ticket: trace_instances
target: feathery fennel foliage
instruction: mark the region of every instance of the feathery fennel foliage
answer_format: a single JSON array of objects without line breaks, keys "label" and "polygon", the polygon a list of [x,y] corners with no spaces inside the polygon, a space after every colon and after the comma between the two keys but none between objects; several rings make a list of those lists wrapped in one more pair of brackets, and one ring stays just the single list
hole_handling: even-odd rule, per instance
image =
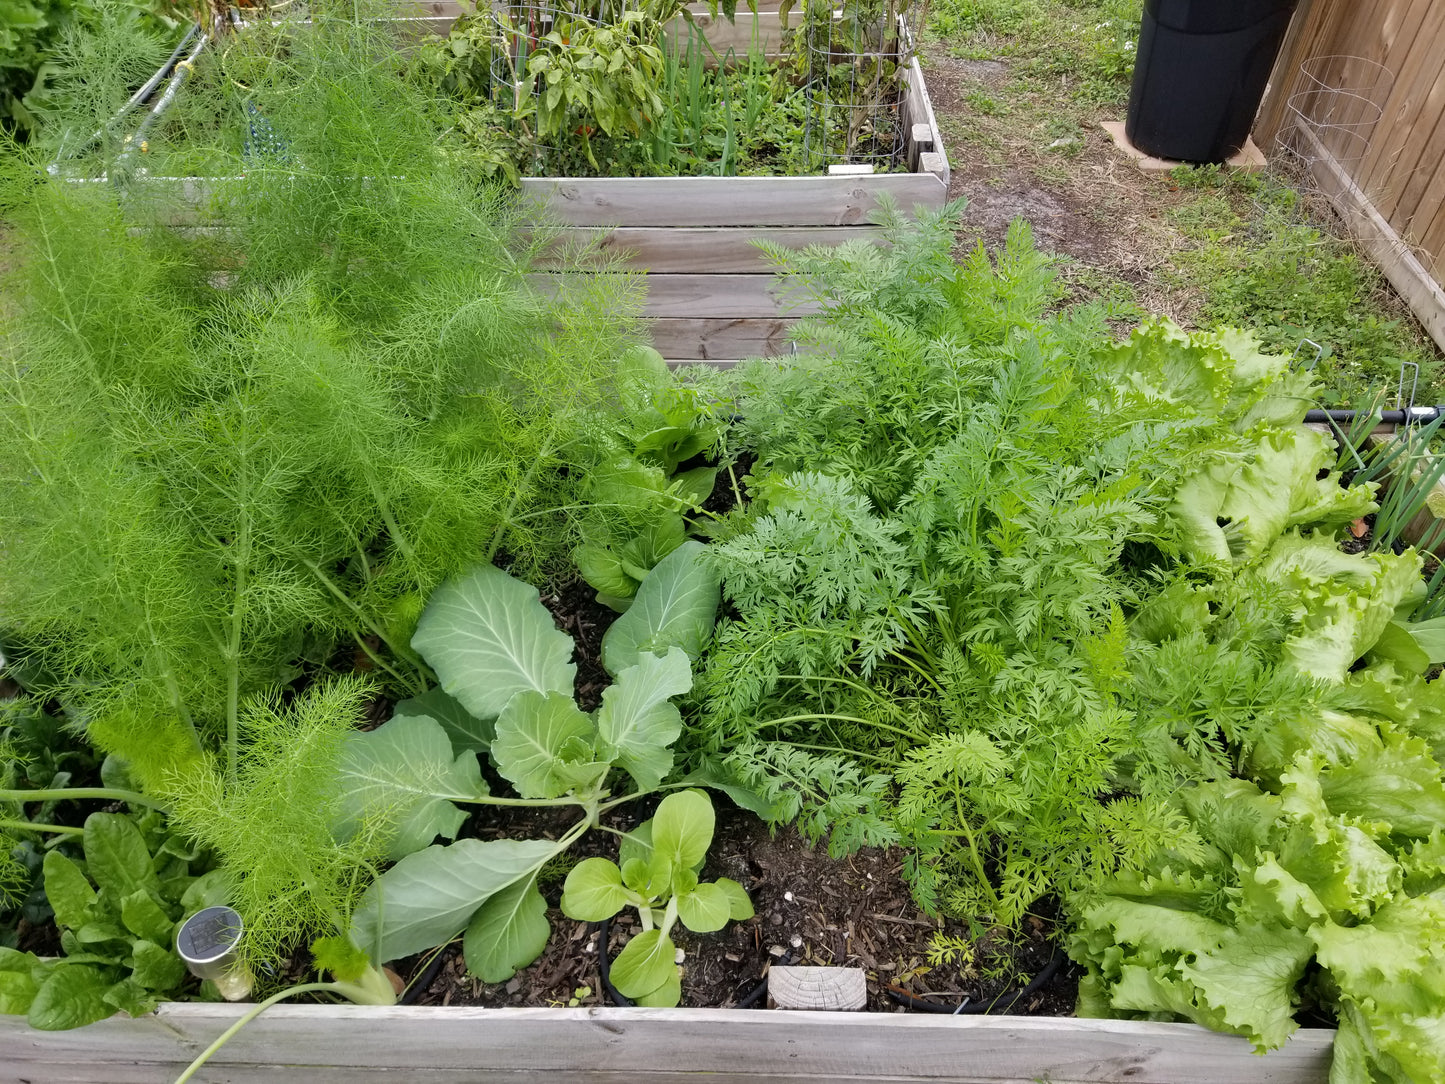
[{"label": "feathery fennel foliage", "polygon": [[[0,207],[16,230],[18,252],[0,314],[0,529],[0,618],[13,653],[52,675],[31,691],[62,703],[67,721],[100,749],[121,755],[145,789],[171,802],[185,827],[226,856],[264,952],[345,912],[371,853],[333,848],[315,832],[275,830],[317,800],[331,774],[334,735],[356,718],[357,688],[325,689],[327,671],[360,661],[399,694],[423,692],[429,673],[408,645],[424,597],[447,576],[500,554],[531,570],[563,558],[573,541],[568,514],[588,465],[611,448],[603,437],[618,357],[633,340],[636,284],[623,276],[560,276],[553,296],[537,296],[522,279],[527,257],[498,202],[437,149],[434,106],[400,79],[395,49],[365,22],[321,20],[254,64],[255,83],[199,76],[190,89],[221,114],[253,106],[278,135],[280,150],[249,155],[221,140],[197,152],[198,125],[153,128],[147,162],[153,177],[197,156],[221,164],[200,217],[221,227],[181,232],[164,226],[182,207],[174,185],[136,175],[123,185],[46,178],[37,154],[7,153],[0,169]],[[116,163],[104,140],[72,166],[98,176]],[[281,692],[299,676],[323,686],[294,705]],[[236,63],[231,53],[202,64]]]},{"label": "feathery fennel foliage", "polygon": [[[1152,591],[1174,545],[1165,507],[1199,423],[1140,407],[1138,396],[1116,394],[1097,346],[1108,334],[1096,309],[1047,314],[1057,295],[1048,261],[1017,222],[996,261],[979,250],[957,267],[950,259],[947,215],[909,232],[893,221],[891,252],[860,245],[805,253],[790,264],[826,310],[803,324],[803,338],[827,353],[745,367],[736,386],[744,447],[754,453],[750,512],[711,551],[736,616],[720,625],[700,689],[705,707],[696,746],[775,798],[814,837],[827,836],[835,853],[865,843],[902,842],[911,849],[907,872],[922,905],[1014,924],[1042,894],[1094,884],[1120,869],[1137,868],[1163,845],[1190,846],[1166,799],[1182,782],[1219,769],[1213,719],[1185,715],[1185,726],[1135,725],[1140,696],[1179,702],[1191,694],[1166,682],[1143,694],[1127,618]],[[1244,650],[1226,636],[1220,649]]]}]

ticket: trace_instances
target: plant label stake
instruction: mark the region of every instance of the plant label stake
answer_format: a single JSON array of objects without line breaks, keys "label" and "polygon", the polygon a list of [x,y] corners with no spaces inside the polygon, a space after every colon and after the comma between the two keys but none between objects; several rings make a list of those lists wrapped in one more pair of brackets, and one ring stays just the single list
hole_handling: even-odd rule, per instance
[{"label": "plant label stake", "polygon": [[212,906],[199,911],[184,922],[177,935],[177,951],[191,972],[199,978],[212,981],[221,995],[229,1001],[237,1001],[249,996],[255,981],[248,969],[240,963],[236,951],[244,930],[242,918],[238,912],[228,906]]}]

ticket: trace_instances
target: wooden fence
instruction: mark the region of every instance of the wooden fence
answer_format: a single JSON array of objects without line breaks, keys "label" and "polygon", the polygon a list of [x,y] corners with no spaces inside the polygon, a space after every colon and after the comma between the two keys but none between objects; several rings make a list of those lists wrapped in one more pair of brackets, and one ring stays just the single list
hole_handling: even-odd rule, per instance
[{"label": "wooden fence", "polygon": [[1440,0],[1301,0],[1255,126],[1255,140],[1269,153],[1296,155],[1433,337],[1445,349],[1445,137],[1445,3]]}]

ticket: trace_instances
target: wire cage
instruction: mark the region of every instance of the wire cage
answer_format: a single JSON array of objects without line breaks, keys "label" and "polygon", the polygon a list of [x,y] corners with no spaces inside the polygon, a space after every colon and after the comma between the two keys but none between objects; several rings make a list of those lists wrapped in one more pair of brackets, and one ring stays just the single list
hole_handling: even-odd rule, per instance
[{"label": "wire cage", "polygon": [[1286,101],[1285,122],[1276,139],[1276,162],[1297,190],[1309,197],[1299,205],[1313,215],[1323,214],[1341,225],[1350,237],[1359,238],[1360,212],[1353,201],[1333,199],[1318,179],[1322,176],[1347,179],[1350,185],[1364,185],[1375,131],[1394,88],[1395,73],[1384,65],[1361,56],[1341,54],[1313,57],[1300,65],[1298,87]]},{"label": "wire cage", "polygon": [[528,0],[524,2],[491,7],[489,15],[497,38],[491,62],[491,70],[495,101],[504,107],[514,108],[523,91],[528,60],[554,30],[566,40],[573,28],[580,26],[599,27],[615,21],[616,13],[607,9],[617,6],[586,0]]},{"label": "wire cage", "polygon": [[903,166],[908,142],[903,117],[904,85],[900,75],[913,56],[913,39],[909,0],[847,0],[838,8],[832,0],[802,0],[801,56],[807,107],[805,150],[810,169],[825,171],[836,165],[866,165],[881,173]]},{"label": "wire cage", "polygon": [[1370,152],[1372,137],[1394,85],[1395,74],[1385,66],[1361,56],[1331,55],[1308,59],[1300,67],[1300,87],[1286,102],[1287,124],[1278,139],[1283,150],[1309,164],[1324,152],[1351,174]]}]

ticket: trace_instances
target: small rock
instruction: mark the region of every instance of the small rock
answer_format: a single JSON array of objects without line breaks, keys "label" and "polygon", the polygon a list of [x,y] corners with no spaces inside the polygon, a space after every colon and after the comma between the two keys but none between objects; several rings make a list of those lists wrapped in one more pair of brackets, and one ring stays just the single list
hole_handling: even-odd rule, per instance
[{"label": "small rock", "polygon": [[785,955],[786,951],[782,945],[772,945],[769,950],[769,954],[774,957],[779,958],[783,957]]},{"label": "small rock", "polygon": [[509,995],[516,994],[520,989],[522,985],[522,979],[519,977],[514,977],[506,983],[505,991]]},{"label": "small rock", "polygon": [[679,965],[684,963],[686,956],[685,949],[678,947],[675,952],[675,963]]},{"label": "small rock", "polygon": [[790,891],[786,891],[783,897],[785,901],[790,902],[794,901],[794,894]]},{"label": "small rock", "polygon": [[777,926],[781,925],[783,922],[783,918],[781,914],[776,912],[771,915],[769,920],[772,925]]},{"label": "small rock", "polygon": [[803,943],[803,939],[800,935],[794,934],[790,941],[791,946],[796,949],[801,947]]}]

